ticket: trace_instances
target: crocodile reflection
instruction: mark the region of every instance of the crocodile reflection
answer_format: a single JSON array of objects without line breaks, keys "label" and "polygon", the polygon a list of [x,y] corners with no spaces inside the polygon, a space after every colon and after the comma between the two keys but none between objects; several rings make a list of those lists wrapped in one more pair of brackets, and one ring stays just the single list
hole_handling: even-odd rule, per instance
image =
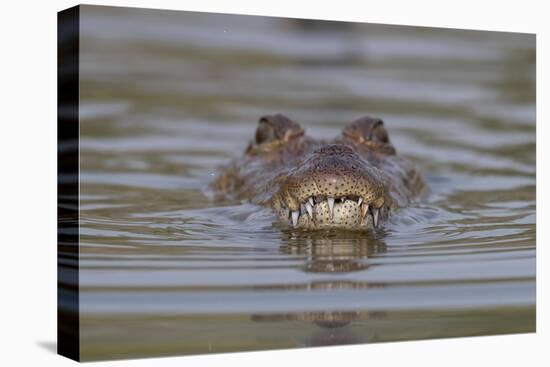
[{"label": "crocodile reflection", "polygon": [[368,261],[369,258],[377,254],[385,253],[386,246],[383,240],[384,230],[375,236],[373,233],[364,233],[349,231],[331,231],[315,233],[305,233],[300,236],[296,236],[287,231],[285,240],[286,245],[281,247],[281,252],[288,255],[305,256],[306,260],[302,270],[307,272],[330,273],[337,273],[364,270],[371,266]]},{"label": "crocodile reflection", "polygon": [[[281,247],[280,251],[288,255],[304,257],[304,264],[301,269],[306,272],[331,274],[361,271],[368,271],[369,267],[376,265],[369,264],[369,259],[379,254],[386,252],[386,245],[380,233],[377,235],[353,232],[336,231],[323,233],[304,233],[300,236],[296,236],[295,232],[288,232],[285,239],[286,245]],[[304,321],[311,322],[325,330],[331,329],[327,332],[314,332],[306,344],[313,345],[322,345],[366,342],[367,335],[358,336],[344,328],[354,321],[363,321],[384,318],[386,312],[363,310],[321,310],[323,311],[294,312],[275,314],[259,314],[251,316],[253,321],[260,322]],[[370,284],[366,282],[343,280],[327,280],[325,281],[313,281],[306,285],[305,291],[348,289],[363,289],[384,286],[380,284]]]}]

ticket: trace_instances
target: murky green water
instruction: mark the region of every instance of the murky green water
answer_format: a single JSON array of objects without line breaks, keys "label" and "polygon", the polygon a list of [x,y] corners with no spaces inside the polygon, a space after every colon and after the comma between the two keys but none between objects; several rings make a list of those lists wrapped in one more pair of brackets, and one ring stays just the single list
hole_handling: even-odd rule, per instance
[{"label": "murky green water", "polygon": [[[528,35],[333,23],[327,28],[319,24],[272,18],[84,7],[82,11],[81,102],[81,336],[83,360],[294,347],[535,331],[535,38]],[[411,158],[426,177],[432,194],[424,201],[396,214],[384,228],[372,233],[296,233],[277,229],[270,211],[241,202],[213,203],[207,188],[218,166],[241,154],[253,133],[260,114],[283,112],[302,124],[313,137],[335,137],[345,124],[367,113],[383,118],[398,152]]]}]

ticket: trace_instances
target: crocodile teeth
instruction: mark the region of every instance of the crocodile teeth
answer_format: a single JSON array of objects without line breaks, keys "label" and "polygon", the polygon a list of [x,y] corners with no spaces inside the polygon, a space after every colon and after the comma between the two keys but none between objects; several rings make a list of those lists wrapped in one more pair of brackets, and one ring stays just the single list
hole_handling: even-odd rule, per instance
[{"label": "crocodile teeth", "polygon": [[313,219],[312,208],[312,204],[311,206],[310,202],[306,202],[305,207],[311,219]]},{"label": "crocodile teeth", "polygon": [[361,205],[363,201],[363,199],[361,196],[358,200],[358,206],[362,206]]},{"label": "crocodile teeth", "polygon": [[329,208],[329,215],[331,219],[333,218],[333,214],[334,202],[336,200],[332,197],[328,197],[327,200]]},{"label": "crocodile teeth", "polygon": [[290,212],[288,208],[283,208],[283,213],[285,214],[285,218],[288,218],[290,216]]},{"label": "crocodile teeth", "polygon": [[371,211],[372,211],[372,215],[373,219],[374,227],[377,227],[378,225],[379,209],[372,208]]},{"label": "crocodile teeth", "polygon": [[308,198],[309,204],[313,207],[315,204],[313,198],[314,197],[310,197]]},{"label": "crocodile teeth", "polygon": [[346,198],[344,195],[342,198],[341,196],[341,201],[342,203],[345,202]]},{"label": "crocodile teeth", "polygon": [[298,220],[300,213],[299,211],[292,211],[292,223],[294,227],[296,227],[298,223]]},{"label": "crocodile teeth", "polygon": [[366,216],[367,213],[369,209],[369,205],[365,203],[361,205],[361,220],[363,221]]}]

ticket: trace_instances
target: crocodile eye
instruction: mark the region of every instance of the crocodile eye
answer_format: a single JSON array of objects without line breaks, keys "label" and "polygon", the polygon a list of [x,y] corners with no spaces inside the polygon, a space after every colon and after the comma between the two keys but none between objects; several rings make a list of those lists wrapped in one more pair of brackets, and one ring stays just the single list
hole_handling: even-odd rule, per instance
[{"label": "crocodile eye", "polygon": [[389,135],[383,125],[382,119],[365,116],[355,121],[344,129],[343,134],[346,137],[360,144],[368,145],[372,149],[382,152],[389,153],[393,153],[396,152],[390,142]]},{"label": "crocodile eye", "polygon": [[355,121],[343,130],[344,135],[360,142],[372,142],[385,144],[389,143],[389,139],[388,134],[383,125],[383,121],[381,119],[368,117],[364,117]]},{"label": "crocodile eye", "polygon": [[256,144],[263,144],[273,142],[277,140],[282,141],[286,141],[293,137],[298,136],[303,134],[303,130],[300,125],[281,114],[274,115],[267,115],[260,118],[258,127],[256,131],[255,140]]},{"label": "crocodile eye", "polygon": [[375,126],[374,127],[371,133],[371,140],[386,144],[389,143],[389,139],[388,134],[381,122],[380,124],[379,124]]},{"label": "crocodile eye", "polygon": [[255,140],[256,144],[260,144],[275,140],[275,133],[273,128],[271,125],[264,121],[260,120],[259,125],[256,131],[255,138]]},{"label": "crocodile eye", "polygon": [[266,115],[260,118],[255,134],[255,139],[248,146],[245,153],[252,155],[264,153],[277,150],[288,142],[296,138],[304,135],[304,131],[299,124],[293,121],[287,117],[281,114],[277,114],[273,115]]}]

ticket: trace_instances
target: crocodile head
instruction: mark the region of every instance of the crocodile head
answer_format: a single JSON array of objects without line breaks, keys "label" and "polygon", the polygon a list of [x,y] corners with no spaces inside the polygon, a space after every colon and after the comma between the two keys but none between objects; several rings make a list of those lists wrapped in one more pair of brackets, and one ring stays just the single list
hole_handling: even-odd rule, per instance
[{"label": "crocodile head", "polygon": [[369,117],[360,118],[343,129],[341,135],[330,141],[314,139],[305,135],[304,130],[299,124],[280,114],[261,117],[254,138],[249,145],[243,157],[231,163],[215,181],[214,186],[219,192],[232,193],[238,198],[271,207],[282,223],[295,227],[315,229],[324,228],[364,229],[380,226],[394,208],[406,205],[423,187],[423,180],[406,160],[398,156],[381,119]]}]

